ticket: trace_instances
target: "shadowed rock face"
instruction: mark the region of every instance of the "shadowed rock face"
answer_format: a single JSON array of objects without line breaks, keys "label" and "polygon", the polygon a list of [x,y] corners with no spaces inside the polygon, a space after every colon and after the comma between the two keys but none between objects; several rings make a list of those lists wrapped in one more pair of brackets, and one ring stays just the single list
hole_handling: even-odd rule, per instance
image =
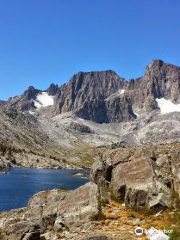
[{"label": "shadowed rock face", "polygon": [[77,116],[86,120],[90,120],[99,123],[109,123],[118,122],[129,121],[135,119],[136,119],[136,115],[133,112],[132,107],[129,102],[128,99],[124,98],[113,98],[111,99],[107,99],[106,101],[96,100],[96,99],[83,103],[83,104],[82,108],[76,111],[75,113]]},{"label": "shadowed rock face", "polygon": [[113,190],[118,199],[125,202],[126,206],[145,206],[149,208],[157,208],[170,206],[171,202],[171,192],[168,188],[163,182],[159,181],[157,174],[155,173],[156,167],[155,163],[149,158],[141,156],[141,158],[133,160],[130,162],[120,164],[113,169],[112,176],[112,180],[111,182]]},{"label": "shadowed rock face", "polygon": [[179,145],[169,145],[165,146],[156,146],[147,147],[149,146],[130,148],[120,148],[105,151],[98,161],[95,162],[92,168],[92,178],[99,186],[102,192],[106,191],[107,187],[111,189],[115,197],[121,202],[125,202],[126,206],[131,207],[135,206],[139,207],[143,206],[157,211],[169,207],[173,202],[173,198],[172,194],[174,190],[180,195],[179,187],[180,185],[179,168]]},{"label": "shadowed rock face", "polygon": [[86,120],[90,120],[99,123],[108,123],[128,121],[135,119],[136,119],[136,115],[133,112],[132,107],[129,102],[128,99],[124,98],[110,98],[104,101],[95,99],[84,103],[83,104],[82,108],[81,108],[75,112],[77,116]]},{"label": "shadowed rock face", "polygon": [[146,71],[142,81],[147,81],[151,82],[148,85],[147,92],[152,92],[153,97],[159,98],[163,97],[172,99],[174,101],[179,101],[180,85],[180,68],[169,64],[167,64],[160,60],[155,60],[150,63],[146,69]]},{"label": "shadowed rock face", "polygon": [[124,97],[118,97],[108,98],[105,103],[106,107],[107,117],[108,120],[106,121],[110,123],[117,122],[115,123],[122,122],[127,122],[136,119],[136,116],[133,111],[132,106],[128,98]]},{"label": "shadowed rock face", "polygon": [[58,93],[58,89],[59,89],[57,84],[54,84],[52,83],[47,90],[46,90],[48,94],[53,96],[56,95],[57,91]]},{"label": "shadowed rock face", "polygon": [[115,72],[111,71],[104,71],[100,72],[90,72],[86,73],[80,72],[71,78],[70,82],[60,87],[56,100],[56,113],[60,113],[69,111],[73,111],[78,116],[84,119],[90,120],[101,123],[104,122],[109,122],[108,116],[108,109],[106,108],[106,104],[105,99],[120,89],[123,89],[127,83],[124,79],[119,77]]}]

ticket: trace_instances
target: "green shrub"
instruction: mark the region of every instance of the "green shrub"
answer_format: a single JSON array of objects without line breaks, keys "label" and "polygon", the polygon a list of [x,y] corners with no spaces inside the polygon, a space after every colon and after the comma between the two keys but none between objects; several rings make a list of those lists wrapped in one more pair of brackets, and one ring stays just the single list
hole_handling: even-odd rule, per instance
[{"label": "green shrub", "polygon": [[3,239],[5,235],[0,228],[0,239]]},{"label": "green shrub", "polygon": [[69,190],[65,187],[63,186],[58,189],[65,191]]},{"label": "green shrub", "polygon": [[146,208],[148,207],[140,206],[132,206],[131,209],[138,213],[141,213],[145,216],[154,215],[156,212],[152,209]]}]

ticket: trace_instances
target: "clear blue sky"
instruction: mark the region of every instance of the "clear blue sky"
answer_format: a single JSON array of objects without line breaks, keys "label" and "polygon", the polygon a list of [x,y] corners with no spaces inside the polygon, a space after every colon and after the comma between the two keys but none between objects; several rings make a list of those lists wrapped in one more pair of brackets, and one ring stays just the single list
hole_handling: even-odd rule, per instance
[{"label": "clear blue sky", "polygon": [[33,85],[37,88],[44,89],[52,82],[57,83],[59,85],[68,81],[71,76],[78,71],[86,71],[111,69],[116,71],[119,75],[128,79],[142,75],[147,64],[153,59],[162,59],[167,62],[180,65],[180,0],[0,0],[0,99],[6,99],[10,96],[18,95],[24,91],[29,85]]}]

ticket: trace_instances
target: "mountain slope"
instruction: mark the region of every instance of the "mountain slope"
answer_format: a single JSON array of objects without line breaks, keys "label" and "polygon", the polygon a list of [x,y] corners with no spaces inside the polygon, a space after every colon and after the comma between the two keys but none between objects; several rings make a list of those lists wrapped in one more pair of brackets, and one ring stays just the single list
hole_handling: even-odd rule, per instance
[{"label": "mountain slope", "polygon": [[66,161],[71,164],[90,165],[95,154],[94,148],[104,145],[119,144],[132,145],[151,144],[171,142],[180,142],[180,68],[171,64],[167,64],[160,60],[153,60],[147,67],[144,75],[140,78],[128,81],[118,76],[115,72],[111,71],[87,72],[88,73],[79,72],[72,77],[69,82],[59,87],[53,83],[45,91],[38,90],[33,87],[29,87],[21,96],[10,98],[7,102],[1,101],[0,106],[0,142],[19,149],[25,149],[26,152],[32,151],[36,155],[44,155],[48,158],[50,156],[60,161]]},{"label": "mountain slope", "polygon": [[[43,124],[38,117],[27,112],[23,112],[15,109],[5,108],[0,108],[0,160],[6,163],[12,162],[11,166],[12,165],[28,167],[51,168],[72,167],[75,165],[78,166],[84,166],[84,163],[87,167],[90,164],[91,148],[88,144],[85,144],[80,140],[77,146],[72,136],[67,135],[66,129],[58,134],[57,139],[53,138],[49,133],[44,127],[49,128],[53,127],[50,121],[51,120],[47,121],[48,125]],[[1,167],[1,162],[0,163],[0,169]],[[64,136],[65,131],[66,135]]]}]

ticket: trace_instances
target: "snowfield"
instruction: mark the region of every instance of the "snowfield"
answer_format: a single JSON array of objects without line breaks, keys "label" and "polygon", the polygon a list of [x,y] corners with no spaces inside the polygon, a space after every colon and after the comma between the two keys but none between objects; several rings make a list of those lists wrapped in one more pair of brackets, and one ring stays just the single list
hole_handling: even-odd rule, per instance
[{"label": "snowfield", "polygon": [[172,100],[167,100],[164,98],[159,98],[161,99],[156,98],[156,100],[161,111],[161,114],[164,114],[174,112],[180,112],[180,104],[175,104],[170,101]]},{"label": "snowfield", "polygon": [[48,94],[47,92],[43,92],[39,94],[38,93],[36,100],[34,101],[35,107],[39,109],[39,108],[43,107],[52,106],[54,103],[54,97],[49,95]]},{"label": "snowfield", "polygon": [[126,89],[122,89],[118,91],[118,92],[121,94],[119,95],[124,94],[125,90]]}]

